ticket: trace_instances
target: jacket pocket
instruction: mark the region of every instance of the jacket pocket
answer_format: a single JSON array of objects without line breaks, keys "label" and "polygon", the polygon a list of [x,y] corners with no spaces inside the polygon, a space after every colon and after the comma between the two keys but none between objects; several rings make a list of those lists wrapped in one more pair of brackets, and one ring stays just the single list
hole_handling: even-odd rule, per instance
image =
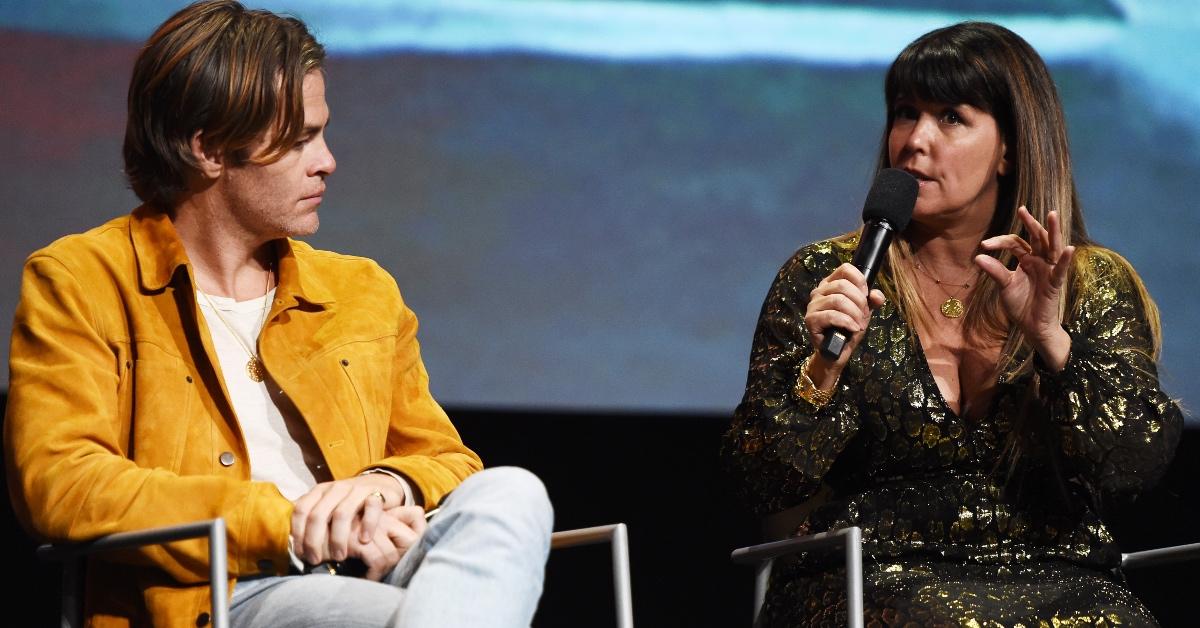
[{"label": "jacket pocket", "polygon": [[392,382],[394,335],[369,341],[348,343],[329,352],[325,359],[333,359],[341,373],[343,385],[347,385],[355,399],[362,421],[368,449],[372,457],[382,456],[386,439],[392,398]]},{"label": "jacket pocket", "polygon": [[161,354],[148,356],[144,355],[133,361],[132,374],[132,432],[129,445],[130,457],[141,467],[166,469],[176,473],[180,472],[184,447],[189,431],[189,420],[196,395],[195,388],[198,384],[182,360]]}]

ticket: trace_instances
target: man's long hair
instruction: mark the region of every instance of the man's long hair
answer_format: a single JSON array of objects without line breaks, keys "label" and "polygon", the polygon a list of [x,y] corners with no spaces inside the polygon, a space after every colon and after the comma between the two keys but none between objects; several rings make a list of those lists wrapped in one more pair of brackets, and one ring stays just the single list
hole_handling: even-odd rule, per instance
[{"label": "man's long hair", "polygon": [[301,20],[264,11],[249,10],[233,0],[212,0],[190,4],[163,23],[146,43],[136,60],[128,92],[128,115],[123,150],[126,178],[141,201],[162,211],[169,211],[178,201],[198,167],[190,143],[198,131],[205,149],[221,155],[232,165],[273,162],[281,157],[300,138],[304,124],[302,85],[307,73],[321,69],[326,53]]}]

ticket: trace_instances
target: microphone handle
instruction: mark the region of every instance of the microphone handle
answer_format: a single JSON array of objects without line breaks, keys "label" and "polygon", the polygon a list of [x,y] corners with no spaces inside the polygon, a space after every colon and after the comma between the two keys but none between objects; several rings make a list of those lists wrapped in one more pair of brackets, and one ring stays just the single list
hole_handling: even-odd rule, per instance
[{"label": "microphone handle", "polygon": [[[893,228],[887,221],[879,221],[868,223],[863,231],[862,238],[851,263],[864,274],[869,289],[873,286],[874,281],[883,262],[893,235]],[[820,347],[821,355],[832,362],[838,360],[849,341],[852,333],[837,327],[833,327],[826,331],[825,338]]]}]

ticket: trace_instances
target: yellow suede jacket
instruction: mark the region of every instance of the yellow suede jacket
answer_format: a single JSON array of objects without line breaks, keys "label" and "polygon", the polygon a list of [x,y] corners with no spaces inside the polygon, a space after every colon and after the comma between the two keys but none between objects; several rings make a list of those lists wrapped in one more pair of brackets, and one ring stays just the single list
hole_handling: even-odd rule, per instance
[{"label": "yellow suede jacket", "polygon": [[[238,576],[287,572],[291,506],[273,484],[251,481],[247,447],[231,405],[203,316],[198,314],[190,263],[168,217],[141,208],[86,233],[66,237],[31,255],[25,266],[10,351],[10,388],[4,438],[10,493],[18,517],[38,537],[52,541],[80,541],[111,533],[223,517],[228,525],[230,587]],[[430,392],[416,337],[417,319],[403,302],[393,278],[371,260],[315,250],[303,242],[279,241],[278,289],[257,347],[267,371],[304,419],[333,479],[348,478],[370,467],[387,467],[407,476],[428,508],[482,466],[478,457],[466,447]],[[206,541],[195,540],[132,552],[89,564],[86,599],[88,623],[94,626],[196,626],[208,611]],[[233,454],[233,465],[222,464],[222,454]]]}]

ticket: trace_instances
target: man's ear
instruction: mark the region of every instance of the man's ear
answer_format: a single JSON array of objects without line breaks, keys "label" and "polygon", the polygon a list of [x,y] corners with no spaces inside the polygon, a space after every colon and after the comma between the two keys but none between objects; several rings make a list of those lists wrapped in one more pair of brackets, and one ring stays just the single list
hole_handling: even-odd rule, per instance
[{"label": "man's ear", "polygon": [[223,170],[223,155],[210,150],[203,144],[202,131],[198,131],[191,137],[190,146],[192,155],[198,167],[200,175],[209,180],[216,179],[220,176]]}]

